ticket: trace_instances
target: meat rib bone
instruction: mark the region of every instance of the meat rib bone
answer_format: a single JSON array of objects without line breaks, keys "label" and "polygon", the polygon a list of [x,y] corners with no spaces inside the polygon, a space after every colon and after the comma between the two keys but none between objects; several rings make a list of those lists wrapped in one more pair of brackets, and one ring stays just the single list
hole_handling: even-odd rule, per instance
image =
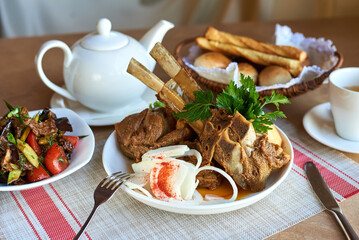
[{"label": "meat rib bone", "polygon": [[164,86],[164,84],[161,79],[160,79],[134,58],[131,58],[130,62],[126,71],[138,79],[146,85],[153,90],[158,93],[161,91]]},{"label": "meat rib bone", "polygon": [[[184,100],[175,92],[171,89],[160,79],[139,62],[136,59],[132,58],[128,66],[127,72],[134,76],[150,88],[155,91],[159,94],[161,98],[165,99],[172,111],[176,113],[182,111],[185,105]],[[188,124],[195,130],[197,134],[200,134],[203,128],[203,123],[200,121],[196,121]]]},{"label": "meat rib bone", "polygon": [[181,66],[179,64],[175,59],[161,43],[157,42],[150,52],[150,54],[162,68],[168,75],[172,78],[177,75],[180,70],[181,70]]},{"label": "meat rib bone", "polygon": [[176,60],[170,53],[162,44],[157,42],[150,52],[150,54],[162,68],[180,87],[183,92],[194,101],[195,99],[193,92],[201,90],[201,89],[195,80],[191,78],[183,68],[179,64]]}]

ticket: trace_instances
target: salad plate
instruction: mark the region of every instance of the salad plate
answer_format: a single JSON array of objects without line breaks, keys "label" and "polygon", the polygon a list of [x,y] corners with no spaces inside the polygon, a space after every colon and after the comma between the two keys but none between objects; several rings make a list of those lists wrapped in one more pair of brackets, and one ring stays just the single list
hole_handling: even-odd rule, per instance
[{"label": "salad plate", "polygon": [[314,107],[305,114],[303,118],[303,125],[307,133],[316,140],[325,145],[338,150],[351,153],[359,153],[359,141],[350,141],[345,139],[338,136],[335,129],[334,120],[331,111],[330,103],[326,102],[318,105]]},{"label": "salad plate", "polygon": [[[290,162],[281,168],[272,172],[267,181],[265,189],[259,192],[254,192],[241,199],[231,202],[224,202],[220,203],[192,205],[185,202],[171,202],[163,201],[153,198],[148,197],[137,191],[130,189],[124,185],[122,185],[122,189],[129,195],[135,199],[147,205],[163,210],[176,213],[201,215],[223,213],[239,209],[251,205],[264,198],[280,185],[288,175],[292,167],[294,154],[291,143],[285,133],[278,128],[277,128],[283,140],[283,147],[284,151],[291,155]],[[104,169],[109,175],[118,171],[133,173],[131,165],[133,162],[126,157],[121,151],[117,143],[115,131],[109,137],[105,143],[102,156]]]},{"label": "salad plate", "polygon": [[157,100],[155,96],[155,92],[151,89],[147,88],[140,98],[130,104],[120,108],[116,109],[110,112],[98,112],[94,110],[88,108],[76,101],[71,100],[67,99],[56,93],[52,97],[50,101],[50,106],[53,108],[67,108],[72,110],[77,113],[80,117],[84,119],[87,124],[91,126],[105,126],[112,125],[120,121],[127,116],[131,114],[139,112],[146,108]]},{"label": "salad plate", "polygon": [[[0,191],[14,191],[30,189],[51,183],[61,179],[73,173],[81,168],[87,164],[91,159],[94,151],[95,145],[95,140],[94,135],[91,129],[85,121],[77,114],[70,109],[62,108],[53,108],[50,110],[58,116],[56,117],[67,117],[73,129],[73,132],[69,132],[64,135],[82,136],[86,136],[77,143],[75,148],[71,156],[70,164],[68,166],[64,171],[49,178],[41,181],[31,183],[27,183],[22,185],[12,185],[0,184]],[[28,112],[31,117],[35,115],[42,110]]]}]

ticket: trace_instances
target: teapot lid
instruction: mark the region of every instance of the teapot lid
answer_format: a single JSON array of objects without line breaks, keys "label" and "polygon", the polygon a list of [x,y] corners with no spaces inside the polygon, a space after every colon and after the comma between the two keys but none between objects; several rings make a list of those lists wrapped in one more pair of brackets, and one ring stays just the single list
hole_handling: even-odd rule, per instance
[{"label": "teapot lid", "polygon": [[85,48],[90,50],[99,51],[109,51],[118,49],[123,47],[127,45],[129,40],[127,36],[119,32],[111,31],[111,24],[110,20],[106,18],[101,18],[97,23],[97,33],[92,33],[88,35],[80,41],[80,45]]}]

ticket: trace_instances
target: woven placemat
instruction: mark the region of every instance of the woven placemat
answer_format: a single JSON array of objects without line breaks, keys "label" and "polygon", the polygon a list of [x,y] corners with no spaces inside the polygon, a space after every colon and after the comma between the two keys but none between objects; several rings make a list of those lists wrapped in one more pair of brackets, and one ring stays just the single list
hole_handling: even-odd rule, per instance
[{"label": "woven placemat", "polygon": [[[359,192],[359,165],[336,150],[325,147],[311,138],[304,132],[297,129],[287,119],[281,119],[279,125],[292,141],[295,156],[292,170],[287,178],[277,189],[264,199],[248,207],[227,213],[211,215],[186,215],[167,212],[150,207],[130,197],[123,191],[118,191],[113,198],[99,208],[81,239],[232,239],[263,239],[298,223],[322,211],[322,206],[313,194],[305,176],[303,166],[306,161],[311,160],[315,163],[324,176],[337,200],[341,201]],[[3,192],[0,196],[1,211],[0,218],[0,235],[1,239],[35,239],[72,239],[85,221],[93,206],[93,193],[96,186],[106,175],[102,163],[102,151],[105,141],[98,141],[96,145],[95,153],[90,163],[70,176],[51,184],[36,189],[14,192]]]}]

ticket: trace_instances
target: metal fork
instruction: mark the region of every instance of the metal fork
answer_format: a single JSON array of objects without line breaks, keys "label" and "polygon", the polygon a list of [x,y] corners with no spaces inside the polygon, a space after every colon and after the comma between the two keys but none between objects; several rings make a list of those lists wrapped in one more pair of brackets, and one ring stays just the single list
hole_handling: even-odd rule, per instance
[{"label": "metal fork", "polygon": [[130,177],[130,175],[126,173],[121,172],[117,172],[113,174],[109,176],[108,176],[101,181],[95,190],[94,195],[94,206],[89,216],[84,224],[78,233],[75,237],[74,240],[79,239],[79,238],[82,234],[86,228],[92,217],[100,205],[110,199],[121,185],[125,181]]}]

